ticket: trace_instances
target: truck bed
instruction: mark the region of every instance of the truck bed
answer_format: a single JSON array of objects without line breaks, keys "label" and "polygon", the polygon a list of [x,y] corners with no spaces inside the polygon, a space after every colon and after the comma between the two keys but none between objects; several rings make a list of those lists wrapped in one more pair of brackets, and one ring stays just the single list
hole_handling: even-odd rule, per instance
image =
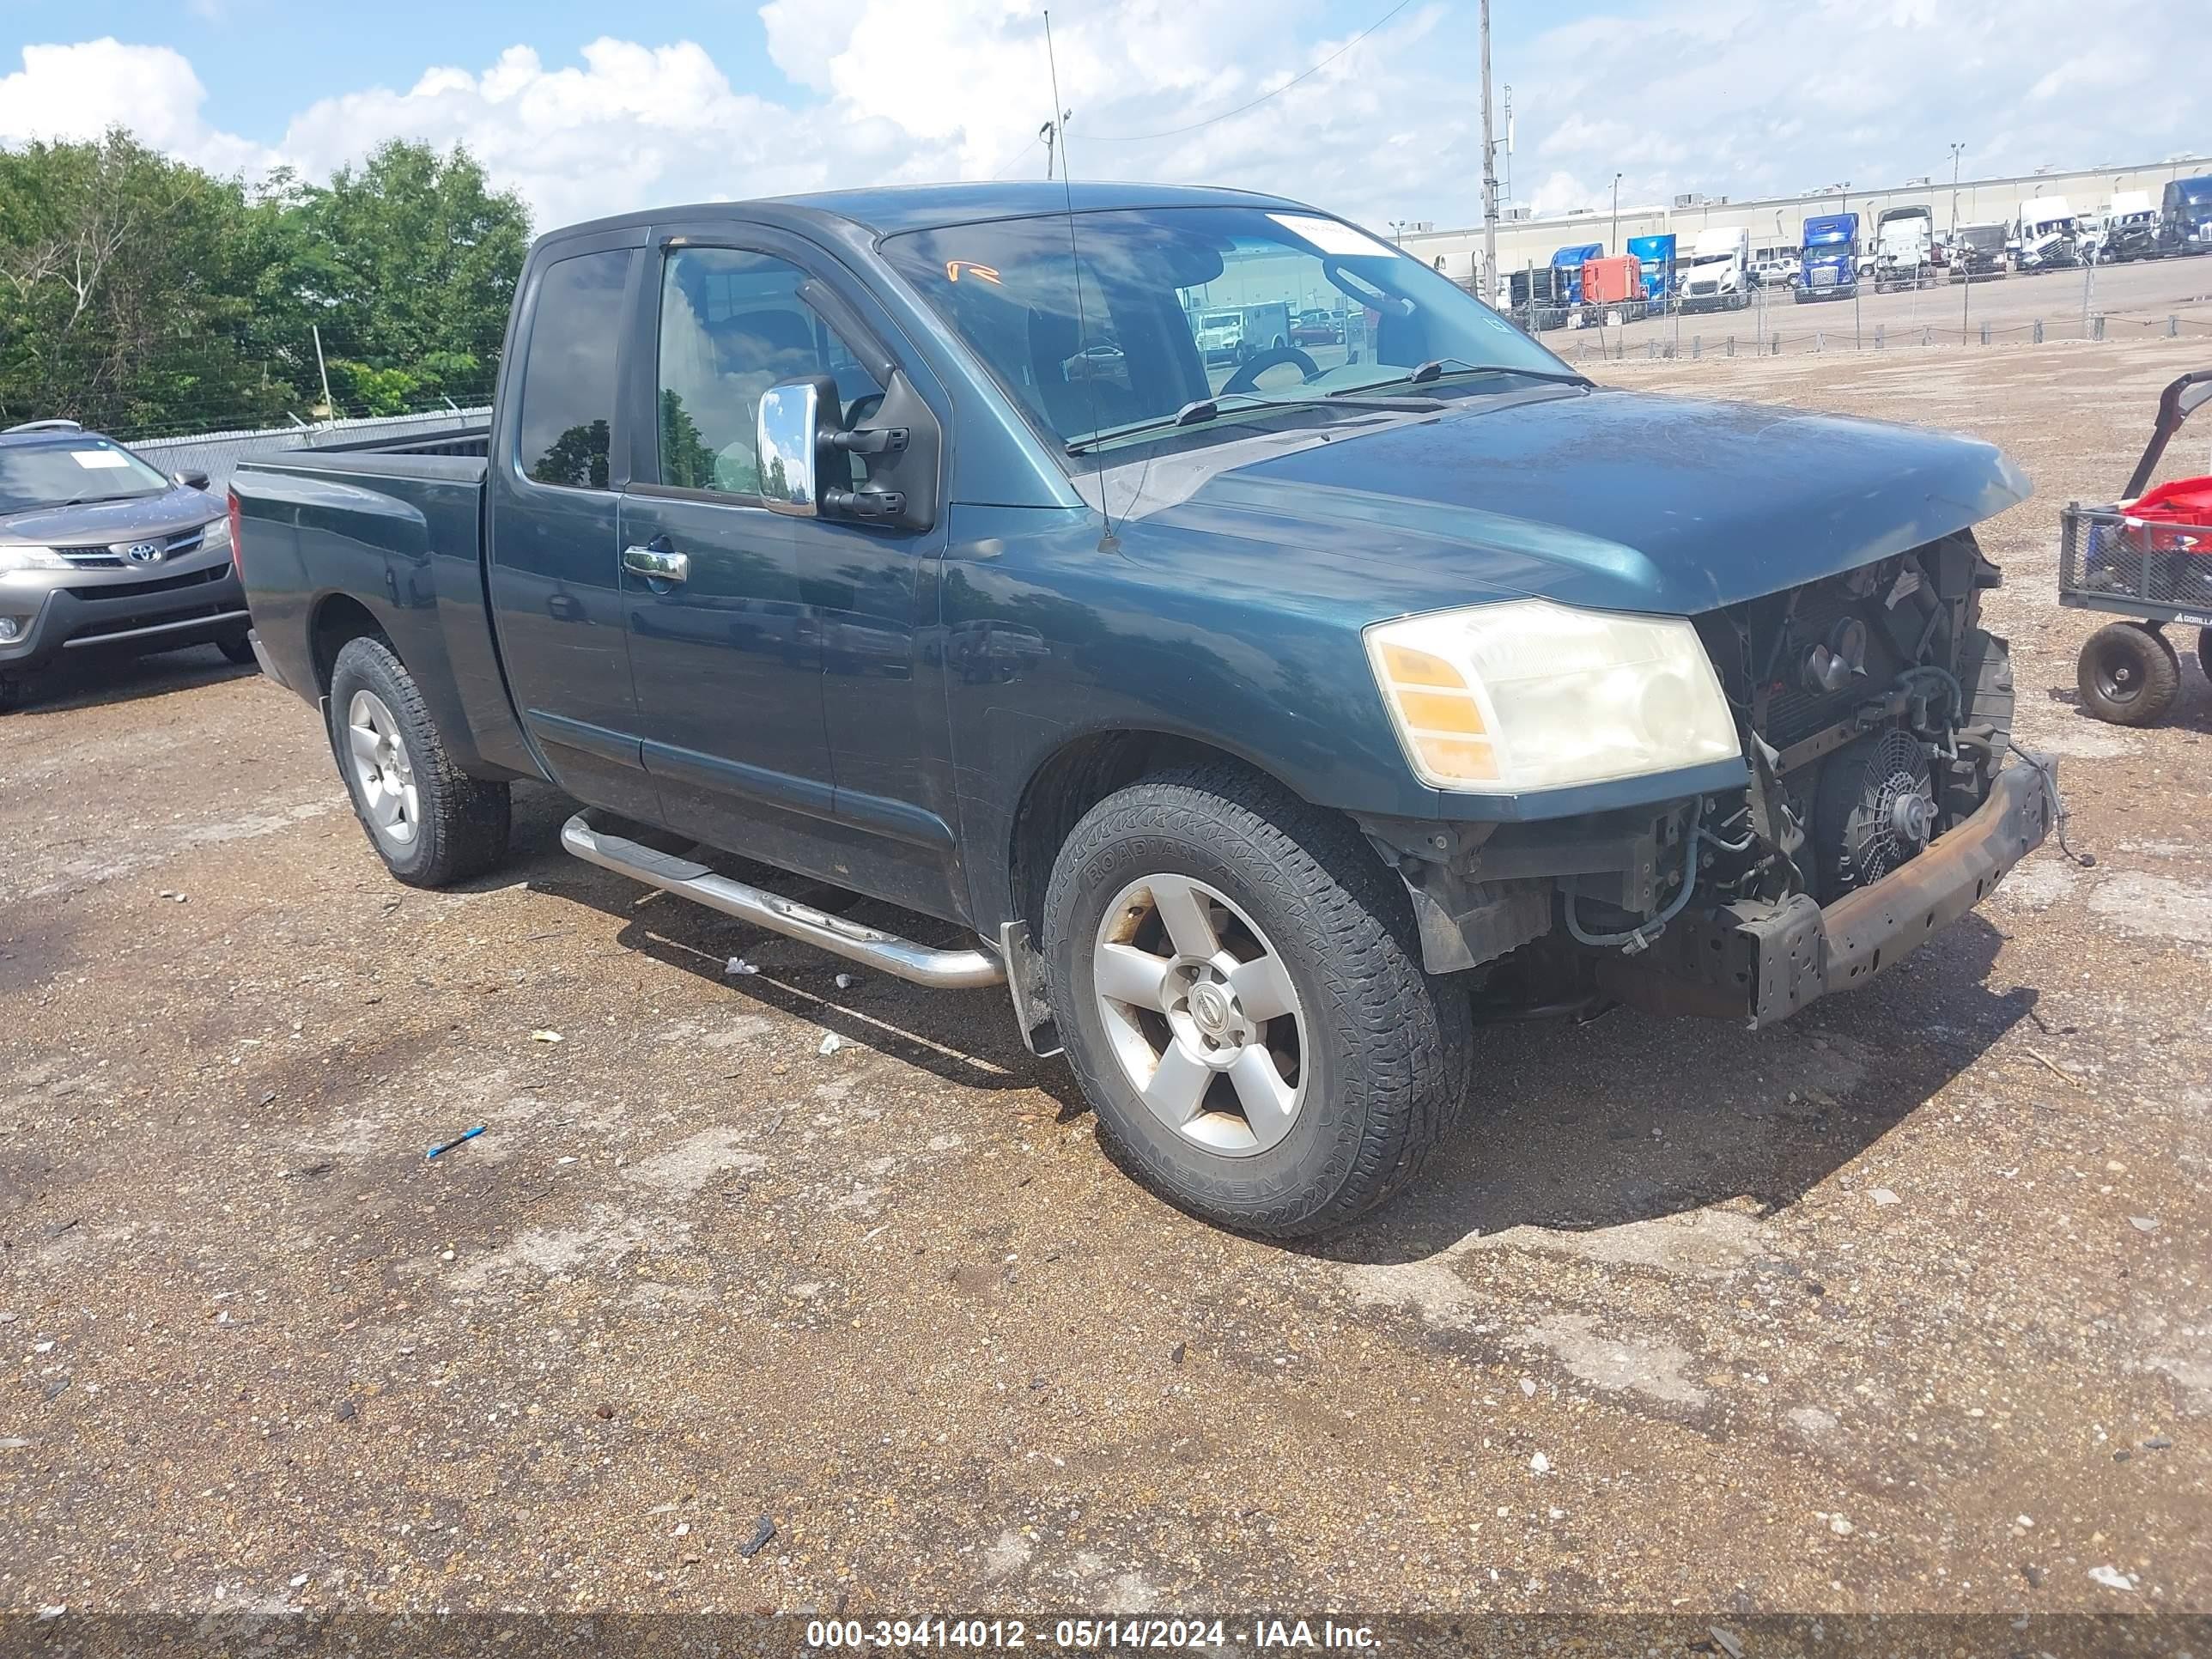
[{"label": "truck bed", "polygon": [[230,483],[239,511],[239,556],[264,656],[284,684],[313,697],[326,684],[342,620],[365,611],[412,672],[461,766],[483,776],[521,775],[538,772],[505,690],[487,605],[483,534],[489,428],[473,424],[241,462]]}]

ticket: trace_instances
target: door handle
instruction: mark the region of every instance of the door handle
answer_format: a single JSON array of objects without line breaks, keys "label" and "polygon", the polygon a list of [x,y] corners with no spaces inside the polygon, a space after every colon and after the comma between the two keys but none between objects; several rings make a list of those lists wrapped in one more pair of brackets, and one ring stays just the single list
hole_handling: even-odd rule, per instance
[{"label": "door handle", "polygon": [[653,580],[673,583],[683,582],[689,577],[689,555],[647,545],[632,545],[624,550],[622,557],[623,568],[630,574]]}]

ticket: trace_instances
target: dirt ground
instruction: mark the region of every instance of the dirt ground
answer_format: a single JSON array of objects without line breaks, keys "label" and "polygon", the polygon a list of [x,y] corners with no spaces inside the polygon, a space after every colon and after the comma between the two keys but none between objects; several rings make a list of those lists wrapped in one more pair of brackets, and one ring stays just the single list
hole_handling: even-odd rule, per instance
[{"label": "dirt ground", "polygon": [[[2017,653],[2021,738],[2059,755],[2084,869],[2044,848],[1988,904],[1875,985],[1760,1035],[1635,1016],[1491,1030],[1464,1122],[1417,1190],[1358,1231],[1307,1249],[1251,1243],[1187,1220],[1116,1172],[1060,1064],[1027,1058],[997,993],[932,996],[758,934],[564,857],[551,793],[523,796],[513,866],[470,890],[426,895],[389,882],[352,819],[309,710],[206,650],[81,678],[0,722],[0,1608],[1006,1609],[1011,1608],[2167,1610],[2212,1605],[2212,1267],[2206,1248],[2212,1079],[2212,695],[2184,640],[2185,698],[2160,728],[2124,732],[2076,712],[2073,654],[2093,623],[2054,604],[2056,509],[2114,491],[2142,441],[2155,391],[2206,348],[2160,338],[2118,344],[1615,364],[1620,381],[1957,427],[2002,443],[2039,486],[1984,536],[2008,576],[1989,611]],[[423,1150],[481,1123],[483,1135],[434,1162]]]}]

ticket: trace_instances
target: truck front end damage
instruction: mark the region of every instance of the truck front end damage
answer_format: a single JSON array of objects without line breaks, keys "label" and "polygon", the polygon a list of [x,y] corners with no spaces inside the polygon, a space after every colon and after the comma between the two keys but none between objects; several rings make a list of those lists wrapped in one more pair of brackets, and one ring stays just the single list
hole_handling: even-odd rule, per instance
[{"label": "truck front end damage", "polygon": [[2057,801],[2053,765],[2026,756],[2008,766],[2014,691],[2006,644],[1978,626],[1979,593],[2000,577],[1963,532],[1893,557],[1701,615],[1693,620],[1736,721],[1747,779],[1742,786],[1563,817],[1439,825],[1374,820],[1365,827],[1407,881],[1431,972],[1477,970],[1498,1006],[1599,997],[1658,1012],[1735,1018],[1755,1028],[1783,1019],[1820,994],[1863,985],[1981,901],[2052,829]]}]

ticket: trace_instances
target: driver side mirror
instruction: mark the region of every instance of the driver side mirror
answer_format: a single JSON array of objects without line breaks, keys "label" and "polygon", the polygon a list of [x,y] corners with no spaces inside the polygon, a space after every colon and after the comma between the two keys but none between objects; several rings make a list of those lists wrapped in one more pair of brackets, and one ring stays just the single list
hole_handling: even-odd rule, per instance
[{"label": "driver side mirror", "polygon": [[208,489],[210,482],[209,474],[204,471],[194,470],[175,474],[175,481],[185,487],[204,491]]},{"label": "driver side mirror", "polygon": [[757,460],[764,504],[772,511],[791,516],[815,518],[821,511],[822,457],[829,435],[836,429],[840,407],[835,380],[825,374],[785,381],[769,388],[761,398],[757,416]]}]

